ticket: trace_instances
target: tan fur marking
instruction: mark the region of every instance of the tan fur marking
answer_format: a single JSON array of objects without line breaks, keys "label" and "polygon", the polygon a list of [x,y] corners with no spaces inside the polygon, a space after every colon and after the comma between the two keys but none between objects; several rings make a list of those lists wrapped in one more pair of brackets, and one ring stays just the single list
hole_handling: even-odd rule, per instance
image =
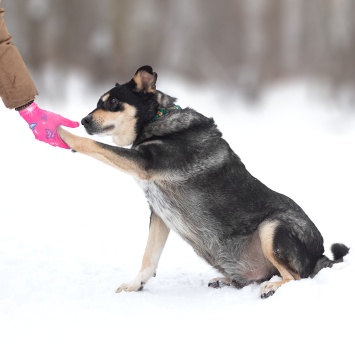
[{"label": "tan fur marking", "polygon": [[103,134],[112,136],[113,142],[120,146],[127,146],[132,144],[136,137],[135,127],[136,123],[136,109],[132,106],[128,104],[124,103],[123,105],[124,109],[123,111],[113,112],[102,110],[96,110],[92,116],[95,123],[103,128],[112,125],[114,129],[107,131]]},{"label": "tan fur marking", "polygon": [[157,266],[161,253],[165,245],[169,232],[169,230],[163,221],[155,214],[153,214],[151,220],[151,224],[147,243],[145,251],[142,262],[141,271],[143,271],[148,268],[152,266],[152,265]]},{"label": "tan fur marking", "polygon": [[136,88],[138,92],[139,91],[143,89],[142,81],[141,77],[137,74],[136,74],[133,79],[136,84]]},{"label": "tan fur marking", "polygon": [[294,273],[292,273],[283,265],[276,260],[274,255],[273,244],[274,237],[275,231],[279,223],[276,221],[269,221],[262,223],[259,227],[259,234],[264,255],[273,265],[279,272],[281,276],[282,280],[277,282],[269,282],[260,288],[262,293],[267,293],[271,291],[275,291],[282,285],[292,280],[296,279],[300,279],[300,276]]},{"label": "tan fur marking", "polygon": [[109,97],[111,95],[109,93],[107,93],[105,94],[101,97],[101,99],[104,103]]},{"label": "tan fur marking", "polygon": [[142,71],[136,74],[133,78],[136,84],[136,87],[137,91],[142,91],[152,93],[156,91],[155,83],[154,85],[155,80],[154,76],[146,72]]},{"label": "tan fur marking", "polygon": [[129,283],[125,283],[120,286],[116,291],[118,293],[125,291],[136,291],[140,290],[143,286],[149,279],[155,275],[158,266],[159,260],[169,234],[169,230],[163,221],[157,215],[153,213],[151,219],[151,223],[149,232],[148,239],[143,258],[141,268],[137,276]]},{"label": "tan fur marking", "polygon": [[98,145],[94,140],[74,135],[60,127],[58,127],[58,132],[61,138],[74,150],[92,157],[120,170],[133,176],[138,179],[142,180],[146,180],[150,179],[148,172],[142,167],[141,167],[136,163],[128,158],[122,157],[119,155]]}]

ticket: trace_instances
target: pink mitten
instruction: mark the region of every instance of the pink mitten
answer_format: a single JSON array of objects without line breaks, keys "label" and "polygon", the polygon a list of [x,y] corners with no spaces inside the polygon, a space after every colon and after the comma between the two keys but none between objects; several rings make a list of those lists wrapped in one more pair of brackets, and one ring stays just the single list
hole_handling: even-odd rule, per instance
[{"label": "pink mitten", "polygon": [[42,141],[51,145],[63,148],[70,149],[70,147],[62,141],[57,133],[57,129],[59,125],[68,126],[66,127],[75,128],[79,126],[79,122],[74,122],[59,115],[39,108],[37,104],[33,103],[24,109],[19,111],[19,113],[24,120],[28,123],[30,128],[33,132],[36,139]]}]

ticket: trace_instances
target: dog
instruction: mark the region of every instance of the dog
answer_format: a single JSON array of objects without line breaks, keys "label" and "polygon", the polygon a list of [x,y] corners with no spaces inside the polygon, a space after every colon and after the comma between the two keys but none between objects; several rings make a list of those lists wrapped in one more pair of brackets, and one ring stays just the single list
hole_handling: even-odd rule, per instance
[{"label": "dog", "polygon": [[[190,244],[198,255],[221,273],[222,277],[214,279],[209,283],[210,287],[219,288],[227,285],[241,288],[252,283],[262,283],[260,291],[261,298],[266,298],[274,294],[277,289],[287,282],[315,276],[321,269],[342,261],[350,249],[343,244],[337,243],[331,246],[333,261],[324,255],[323,237],[315,225],[301,208],[290,198],[270,189],[249,173],[239,157],[223,138],[213,119],[204,116],[191,108],[181,108],[175,104],[176,99],[156,89],[157,75],[150,66],[143,66],[137,70],[133,78],[123,85],[118,84],[100,97],[96,108],[81,121],[89,135],[109,135],[117,146],[113,146],[75,135],[59,127],[58,132],[62,140],[75,151],[90,156],[133,176],[143,190],[151,210],[150,229],[140,271],[131,282],[122,284],[116,291],[140,291],[151,277],[155,276],[159,260],[170,230],[174,231]],[[275,275],[282,277],[280,281],[268,281]]]}]

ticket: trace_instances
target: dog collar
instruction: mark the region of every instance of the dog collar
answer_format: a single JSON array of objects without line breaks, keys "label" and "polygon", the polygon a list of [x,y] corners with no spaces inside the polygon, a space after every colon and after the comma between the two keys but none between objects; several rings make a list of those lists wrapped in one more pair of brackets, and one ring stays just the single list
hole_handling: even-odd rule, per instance
[{"label": "dog collar", "polygon": [[163,116],[172,111],[177,110],[181,110],[181,107],[178,105],[174,105],[174,106],[167,108],[159,108],[159,109],[155,115],[153,119],[154,120],[155,120]]}]

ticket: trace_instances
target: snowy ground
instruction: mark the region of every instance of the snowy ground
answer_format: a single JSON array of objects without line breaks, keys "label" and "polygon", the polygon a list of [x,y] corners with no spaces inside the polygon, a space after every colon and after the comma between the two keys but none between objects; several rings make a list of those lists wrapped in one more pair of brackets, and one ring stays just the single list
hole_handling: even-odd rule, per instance
[{"label": "snowy ground", "polygon": [[[194,254],[190,247],[171,233],[161,260],[156,278],[147,284],[143,292],[114,294],[115,289],[123,282],[128,282],[138,271],[148,232],[149,210],[141,191],[132,178],[89,158],[37,142],[17,113],[0,106],[1,217],[0,238],[0,356],[33,355],[187,355],[355,355],[354,329],[355,313],[353,290],[355,263],[352,250],[344,262],[321,272],[313,279],[291,282],[279,289],[274,296],[266,300],[259,299],[259,286],[253,285],[240,290],[229,288],[214,290],[207,287],[208,280],[218,274]],[[327,250],[332,242],[342,242],[354,247],[354,181],[355,116],[353,111],[343,112],[320,101],[299,85],[276,89],[256,108],[245,107],[238,100],[228,103],[208,90],[199,94],[192,88],[166,84],[161,89],[181,98],[179,104],[191,106],[208,116],[214,116],[225,137],[243,160],[250,172],[272,188],[290,196],[300,204],[323,233]],[[40,106],[78,120],[92,110],[101,91],[90,99],[70,96],[64,105],[46,102],[43,94],[37,101]],[[70,93],[84,92],[78,84]],[[80,127],[75,132],[86,135]]]}]

